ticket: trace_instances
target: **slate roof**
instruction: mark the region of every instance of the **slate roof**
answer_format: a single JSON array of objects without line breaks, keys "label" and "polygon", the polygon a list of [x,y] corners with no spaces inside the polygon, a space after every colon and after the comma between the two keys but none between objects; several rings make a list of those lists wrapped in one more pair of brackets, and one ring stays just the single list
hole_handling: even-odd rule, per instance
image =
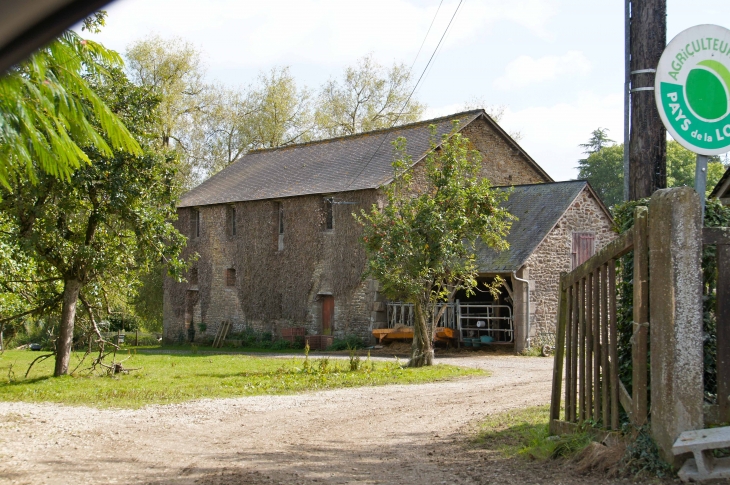
[{"label": "slate roof", "polygon": [[[511,246],[508,250],[497,252],[480,242],[476,252],[478,260],[479,271],[483,273],[504,273],[518,270],[553,228],[576,198],[586,187],[590,187],[586,181],[571,181],[515,186],[504,206],[511,214],[517,217],[513,222],[507,240]],[[500,187],[501,190],[509,190],[509,187]]]},{"label": "slate roof", "polygon": [[458,119],[462,129],[478,118],[483,118],[517,150],[548,180],[553,180],[481,109],[460,113],[383,130],[278,148],[251,151],[217,174],[183,195],[178,207],[189,207],[255,200],[272,199],[313,194],[330,193],[378,188],[391,181],[392,175],[393,148],[392,141],[401,136],[407,138],[407,151],[415,165],[430,149],[430,139],[429,125],[435,124],[438,138],[451,130],[453,120]]},{"label": "slate roof", "polygon": [[722,198],[727,196],[730,192],[730,174],[730,168],[728,168],[710,194],[710,198]]}]

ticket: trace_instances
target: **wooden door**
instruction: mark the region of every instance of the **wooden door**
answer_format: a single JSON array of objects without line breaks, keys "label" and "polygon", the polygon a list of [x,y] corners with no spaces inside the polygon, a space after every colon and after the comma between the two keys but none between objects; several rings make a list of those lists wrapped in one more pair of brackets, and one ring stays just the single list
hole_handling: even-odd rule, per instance
[{"label": "wooden door", "polygon": [[334,318],[334,297],[330,295],[325,295],[321,297],[322,301],[322,335],[331,335],[332,331],[332,325]]}]

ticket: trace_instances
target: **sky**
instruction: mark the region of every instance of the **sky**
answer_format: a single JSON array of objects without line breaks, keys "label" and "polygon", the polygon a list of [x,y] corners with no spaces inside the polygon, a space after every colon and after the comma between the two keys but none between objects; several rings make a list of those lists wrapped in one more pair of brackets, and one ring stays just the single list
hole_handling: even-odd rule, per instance
[{"label": "sky", "polygon": [[[509,132],[521,132],[521,145],[556,181],[577,178],[577,161],[583,157],[579,144],[586,142],[595,128],[607,128],[612,139],[623,142],[623,2],[618,0],[466,0],[455,0],[205,0],[118,0],[107,7],[107,25],[100,34],[88,36],[123,54],[129,44],[151,35],[183,38],[201,50],[207,69],[207,79],[236,87],[254,84],[259,73],[277,66],[288,66],[298,82],[314,90],[365,55],[372,54],[379,63],[389,66],[396,62],[411,66],[416,79],[425,72],[414,96],[427,106],[426,119],[461,111],[467,103],[476,99],[506,108],[500,124]],[[667,0],[667,42],[687,27],[711,22],[730,28],[730,0]],[[446,34],[428,69],[424,70],[445,30]]]}]

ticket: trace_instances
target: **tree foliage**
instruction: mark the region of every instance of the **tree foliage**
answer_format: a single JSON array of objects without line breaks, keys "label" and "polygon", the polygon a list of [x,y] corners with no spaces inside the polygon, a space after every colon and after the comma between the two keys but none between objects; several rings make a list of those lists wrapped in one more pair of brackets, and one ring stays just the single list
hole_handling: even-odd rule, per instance
[{"label": "tree foliage", "polygon": [[[141,155],[141,148],[124,125],[95,92],[86,80],[90,77],[109,79],[111,75],[108,66],[120,66],[122,61],[118,54],[92,41],[83,39],[76,33],[69,31],[35,53],[28,60],[13,67],[0,78],[0,183],[8,189],[13,178],[26,177],[35,183],[40,173],[68,180],[75,169],[91,161],[84,149],[89,146],[105,156],[111,156],[113,150],[124,150],[132,154]],[[94,25],[92,20],[87,26]]]},{"label": "tree foliage", "polygon": [[406,140],[400,137],[395,143],[396,159],[393,163],[394,180],[382,189],[386,200],[383,209],[373,206],[370,212],[361,211],[358,220],[363,227],[362,240],[368,256],[367,274],[381,282],[384,294],[390,299],[414,304],[414,335],[411,365],[417,366],[432,364],[434,327],[439,317],[435,310],[437,303],[449,300],[459,290],[471,291],[476,287],[477,266],[475,248],[478,239],[488,246],[498,249],[507,249],[506,237],[512,216],[501,206],[507,193],[492,188],[488,180],[477,177],[482,158],[480,153],[470,149],[468,139],[454,130],[440,140],[433,140],[431,151],[424,161],[423,174],[426,185],[420,190],[413,173],[412,160],[406,154]]},{"label": "tree foliage", "polygon": [[[623,144],[616,144],[608,138],[606,129],[599,128],[593,132],[589,142],[580,145],[588,156],[578,162],[579,173],[577,177],[588,181],[605,204],[610,207],[623,201],[623,183],[624,178],[623,167]],[[694,183],[696,160],[696,154],[683,147],[676,141],[670,140],[667,144],[667,187],[689,186],[693,187]],[[708,164],[707,183],[707,195],[711,192],[724,173],[725,167],[719,157],[711,157]]]},{"label": "tree foliage", "polygon": [[[176,217],[175,204],[179,191],[175,184],[177,162],[172,154],[161,152],[154,146],[151,134],[158,121],[156,116],[159,99],[148,90],[130,84],[121,70],[108,67],[111,77],[90,75],[88,81],[90,86],[117,117],[129,127],[143,149],[140,156],[117,150],[109,154],[93,147],[85,147],[85,153],[92,163],[78,169],[66,180],[40,173],[35,183],[25,179],[13,180],[11,189],[4,191],[0,205],[0,217],[8,225],[2,239],[15,243],[14,249],[33,262],[36,282],[57,306],[62,301],[56,352],[56,376],[67,373],[72,342],[77,302],[81,301],[92,323],[94,314],[111,307],[115,296],[132,293],[138,271],[144,271],[162,258],[173,275],[181,275],[186,265],[178,257],[185,240],[170,223]],[[90,121],[96,127],[102,122],[93,117]]]},{"label": "tree foliage", "polygon": [[319,95],[315,117],[318,129],[323,137],[333,137],[347,135],[384,128],[388,128],[395,125],[418,121],[423,114],[424,106],[416,101],[410,99],[413,87],[410,70],[403,64],[394,64],[389,70],[377,63],[370,54],[360,59],[356,65],[346,68],[341,79],[332,79],[323,85]]}]

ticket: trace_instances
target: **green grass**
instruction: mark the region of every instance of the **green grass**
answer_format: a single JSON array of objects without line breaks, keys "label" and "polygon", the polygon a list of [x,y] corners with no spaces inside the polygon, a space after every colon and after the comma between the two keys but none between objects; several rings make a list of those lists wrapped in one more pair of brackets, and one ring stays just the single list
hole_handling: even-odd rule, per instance
[{"label": "green grass", "polygon": [[591,436],[587,433],[583,432],[557,437],[550,437],[548,428],[549,416],[549,405],[514,410],[488,417],[481,423],[479,431],[473,440],[477,446],[498,450],[506,457],[520,456],[535,459],[544,459],[561,456],[572,456],[587,446],[591,440]]},{"label": "green grass", "polygon": [[[362,362],[358,371],[350,371],[350,363],[345,359],[310,358],[305,366],[303,357],[287,359],[235,354],[188,353],[160,354],[147,350],[143,353],[135,353],[123,364],[125,368],[142,368],[127,375],[108,376],[90,375],[80,371],[77,376],[51,377],[53,370],[53,358],[35,365],[27,379],[23,377],[31,361],[44,353],[25,351],[7,351],[0,356],[0,401],[50,402],[101,407],[137,408],[147,405],[173,403],[202,398],[219,398],[271,394],[284,394],[336,388],[393,384],[416,384],[473,375],[486,375],[483,371],[443,365],[414,369],[403,369],[395,362]],[[72,355],[71,368],[75,367],[80,355]]]}]

